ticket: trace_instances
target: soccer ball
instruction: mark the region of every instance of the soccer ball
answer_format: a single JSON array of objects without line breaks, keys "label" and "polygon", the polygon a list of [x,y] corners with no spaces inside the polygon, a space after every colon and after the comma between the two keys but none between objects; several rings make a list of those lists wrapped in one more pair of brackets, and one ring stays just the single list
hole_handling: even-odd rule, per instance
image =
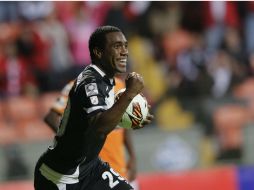
[{"label": "soccer ball", "polygon": [[[139,127],[141,123],[145,120],[148,114],[148,104],[146,98],[141,94],[137,94],[132,100],[124,113],[118,125],[120,127],[128,129],[134,129]],[[115,96],[115,100],[117,101],[121,95],[125,90],[126,89],[122,89],[118,91]]]}]

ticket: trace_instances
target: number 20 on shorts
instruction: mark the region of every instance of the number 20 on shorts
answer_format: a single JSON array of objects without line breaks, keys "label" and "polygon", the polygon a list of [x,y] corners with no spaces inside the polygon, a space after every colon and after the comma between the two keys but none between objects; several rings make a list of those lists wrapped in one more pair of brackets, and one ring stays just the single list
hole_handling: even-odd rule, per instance
[{"label": "number 20 on shorts", "polygon": [[[122,177],[116,172],[111,168],[110,167],[110,171],[106,171],[102,174],[102,178],[105,180],[108,179],[109,181],[109,186],[111,189],[115,187],[115,186],[119,184],[119,181],[123,181],[126,180]],[[114,179],[113,175],[117,177],[118,178],[114,180]]]}]

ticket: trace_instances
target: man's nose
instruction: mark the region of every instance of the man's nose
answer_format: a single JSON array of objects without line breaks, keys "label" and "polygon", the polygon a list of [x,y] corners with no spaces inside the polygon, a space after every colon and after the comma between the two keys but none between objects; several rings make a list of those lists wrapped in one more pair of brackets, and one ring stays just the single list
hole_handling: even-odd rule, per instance
[{"label": "man's nose", "polygon": [[128,48],[124,47],[122,47],[121,52],[121,54],[128,55]]}]

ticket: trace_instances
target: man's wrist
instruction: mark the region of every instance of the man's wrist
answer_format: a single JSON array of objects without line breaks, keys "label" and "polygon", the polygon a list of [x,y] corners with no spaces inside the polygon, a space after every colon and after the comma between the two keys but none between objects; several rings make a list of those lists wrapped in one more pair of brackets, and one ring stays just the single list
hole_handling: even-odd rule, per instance
[{"label": "man's wrist", "polygon": [[131,101],[137,94],[138,93],[129,92],[131,91],[126,90],[124,93],[127,98],[127,99]]}]

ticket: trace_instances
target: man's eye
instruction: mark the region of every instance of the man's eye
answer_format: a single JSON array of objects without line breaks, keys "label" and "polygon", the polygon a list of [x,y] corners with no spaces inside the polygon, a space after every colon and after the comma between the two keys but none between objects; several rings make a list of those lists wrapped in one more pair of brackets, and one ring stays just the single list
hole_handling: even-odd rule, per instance
[{"label": "man's eye", "polygon": [[115,50],[116,49],[125,48],[127,49],[128,48],[128,44],[118,44],[114,45]]},{"label": "man's eye", "polygon": [[121,47],[121,45],[120,44],[116,44],[114,47],[117,49]]}]

